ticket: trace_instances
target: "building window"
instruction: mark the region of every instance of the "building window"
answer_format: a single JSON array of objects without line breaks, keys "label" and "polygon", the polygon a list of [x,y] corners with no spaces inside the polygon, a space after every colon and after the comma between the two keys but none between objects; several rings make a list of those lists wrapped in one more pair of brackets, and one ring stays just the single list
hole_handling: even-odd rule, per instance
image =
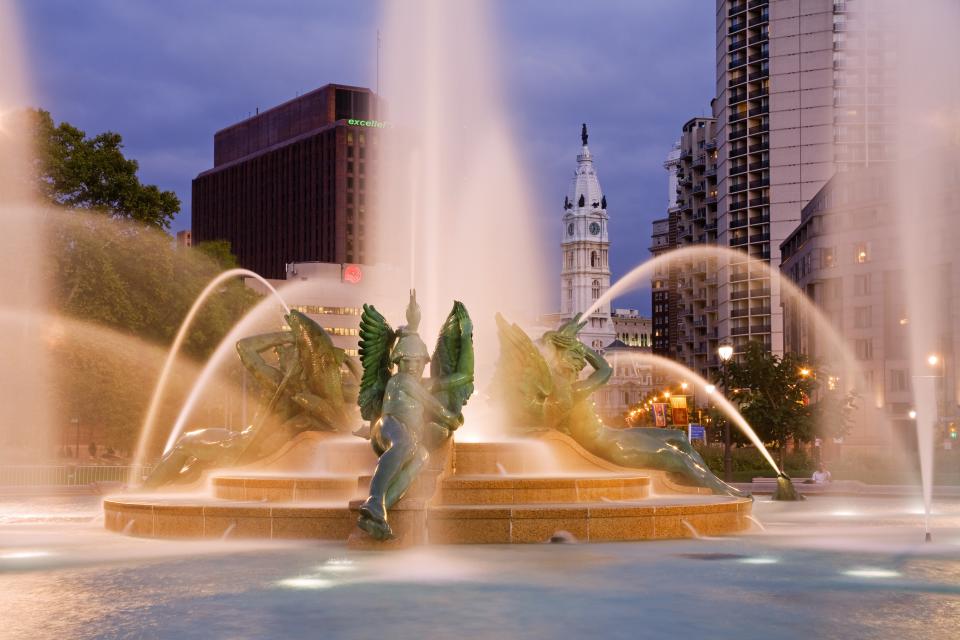
[{"label": "building window", "polygon": [[872,324],[872,309],[869,305],[864,307],[854,307],[854,328],[869,328]]},{"label": "building window", "polygon": [[592,285],[592,292],[593,300],[597,300],[601,294],[601,288],[599,280],[593,280]]},{"label": "building window", "polygon": [[597,253],[596,251],[592,251],[590,255],[590,261],[591,267],[595,268],[599,266],[599,262]]},{"label": "building window", "polygon": [[856,357],[860,360],[870,360],[873,358],[872,347],[872,339],[857,339],[855,342],[855,349]]},{"label": "building window", "polygon": [[823,268],[831,268],[836,266],[834,247],[830,247],[828,248],[821,248],[821,264]]},{"label": "building window", "polygon": [[854,293],[857,297],[871,294],[871,281],[870,274],[864,274],[854,276]]},{"label": "building window", "polygon": [[566,269],[572,269],[574,265],[574,254],[571,250],[566,253]]},{"label": "building window", "polygon": [[895,369],[891,369],[889,372],[889,387],[891,392],[905,391],[909,391],[909,379],[905,370]]},{"label": "building window", "polygon": [[870,243],[863,242],[865,243],[859,243],[855,245],[854,256],[855,263],[862,264],[869,262],[870,258]]}]

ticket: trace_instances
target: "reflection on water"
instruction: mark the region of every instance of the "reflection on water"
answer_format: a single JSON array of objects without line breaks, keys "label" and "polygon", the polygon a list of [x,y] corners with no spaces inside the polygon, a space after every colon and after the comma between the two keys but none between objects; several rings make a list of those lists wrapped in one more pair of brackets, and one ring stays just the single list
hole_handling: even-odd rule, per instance
[{"label": "reflection on water", "polygon": [[[397,553],[351,552],[341,544],[228,541],[169,542],[130,538],[104,532],[93,518],[97,501],[91,498],[60,498],[28,506],[36,512],[53,516],[48,522],[6,520],[0,526],[0,638],[176,637],[185,638],[343,637],[348,638],[416,637],[533,638],[600,636],[606,638],[664,637],[813,638],[819,637],[944,638],[960,634],[960,502],[939,503],[933,544],[923,544],[919,521],[908,500],[858,499],[855,508],[844,498],[815,497],[804,503],[757,502],[754,514],[768,530],[740,537],[629,544],[536,545],[419,548]],[[0,499],[0,514],[9,514],[14,503]],[[837,517],[837,511],[856,511],[855,515]]]}]

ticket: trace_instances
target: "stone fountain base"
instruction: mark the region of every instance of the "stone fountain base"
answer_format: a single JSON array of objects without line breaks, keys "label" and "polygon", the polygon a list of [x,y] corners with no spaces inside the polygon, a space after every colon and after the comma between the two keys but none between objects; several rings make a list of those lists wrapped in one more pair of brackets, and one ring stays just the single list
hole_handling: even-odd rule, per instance
[{"label": "stone fountain base", "polygon": [[678,484],[665,472],[617,467],[590,454],[567,436],[552,432],[524,440],[488,443],[456,442],[438,454],[401,502],[391,510],[390,520],[398,539],[385,543],[373,540],[356,527],[357,509],[364,498],[376,459],[366,441],[334,439],[319,433],[303,434],[271,459],[253,469],[237,469],[210,477],[204,493],[114,496],[104,501],[106,529],[131,535],[161,538],[234,538],[311,539],[347,541],[350,548],[389,548],[423,544],[535,543],[556,537],[595,542],[652,540],[735,533],[750,528],[751,499],[715,496],[703,489]]}]

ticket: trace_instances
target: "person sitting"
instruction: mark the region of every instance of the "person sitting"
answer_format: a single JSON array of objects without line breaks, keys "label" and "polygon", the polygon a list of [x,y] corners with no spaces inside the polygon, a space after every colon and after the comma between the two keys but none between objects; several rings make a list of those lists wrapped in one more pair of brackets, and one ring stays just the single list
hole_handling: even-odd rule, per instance
[{"label": "person sitting", "polygon": [[831,473],[827,470],[826,470],[825,466],[821,463],[818,468],[819,469],[812,474],[812,480],[814,484],[826,484],[831,482]]}]

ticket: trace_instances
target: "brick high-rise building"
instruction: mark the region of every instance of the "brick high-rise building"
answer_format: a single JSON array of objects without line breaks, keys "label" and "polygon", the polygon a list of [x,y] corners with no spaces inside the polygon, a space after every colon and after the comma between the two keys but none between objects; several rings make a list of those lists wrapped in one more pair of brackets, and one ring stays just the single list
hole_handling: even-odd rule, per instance
[{"label": "brick high-rise building", "polygon": [[371,260],[365,238],[373,214],[374,166],[382,121],[379,98],[367,88],[329,84],[217,132],[214,137],[214,168],[199,174],[193,182],[192,227],[195,242],[227,239],[240,264],[268,278],[285,278],[285,264],[298,262],[361,263]]}]

